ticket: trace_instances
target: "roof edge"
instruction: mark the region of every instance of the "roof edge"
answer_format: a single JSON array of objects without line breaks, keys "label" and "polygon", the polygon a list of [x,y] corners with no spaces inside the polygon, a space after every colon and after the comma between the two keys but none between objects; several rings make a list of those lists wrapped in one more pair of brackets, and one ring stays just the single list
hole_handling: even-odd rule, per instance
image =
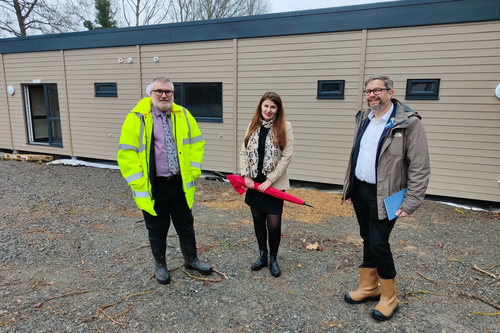
[{"label": "roof edge", "polygon": [[95,48],[143,45],[251,38],[360,30],[473,22],[500,20],[500,0],[400,0],[386,2],[309,10],[230,18],[165,24],[86,31],[47,35],[41,35],[0,39],[0,54]]}]

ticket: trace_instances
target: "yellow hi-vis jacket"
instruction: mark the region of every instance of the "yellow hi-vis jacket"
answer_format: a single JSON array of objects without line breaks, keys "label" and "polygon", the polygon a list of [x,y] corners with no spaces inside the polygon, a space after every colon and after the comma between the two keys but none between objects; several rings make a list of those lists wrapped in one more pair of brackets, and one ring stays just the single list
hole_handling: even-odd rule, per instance
[{"label": "yellow hi-vis jacket", "polygon": [[[131,188],[138,208],[154,216],[158,215],[154,210],[154,199],[152,191],[150,168],[153,125],[153,117],[151,109],[152,102],[150,96],[141,100],[127,116],[123,124],[120,139],[117,161],[123,176]],[[201,165],[203,157],[205,141],[194,118],[187,109],[173,103],[171,107],[172,115],[172,129],[177,148],[183,187],[187,203],[191,210],[194,201],[195,181],[201,174]]]}]

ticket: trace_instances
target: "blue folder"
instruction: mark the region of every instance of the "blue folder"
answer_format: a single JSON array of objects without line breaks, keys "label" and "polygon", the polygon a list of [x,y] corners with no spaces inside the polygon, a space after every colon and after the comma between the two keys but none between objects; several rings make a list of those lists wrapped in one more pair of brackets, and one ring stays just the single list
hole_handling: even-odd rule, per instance
[{"label": "blue folder", "polygon": [[397,211],[401,206],[405,197],[406,189],[404,189],[384,199],[386,210],[388,217],[389,220],[392,220],[397,217],[396,214]]}]

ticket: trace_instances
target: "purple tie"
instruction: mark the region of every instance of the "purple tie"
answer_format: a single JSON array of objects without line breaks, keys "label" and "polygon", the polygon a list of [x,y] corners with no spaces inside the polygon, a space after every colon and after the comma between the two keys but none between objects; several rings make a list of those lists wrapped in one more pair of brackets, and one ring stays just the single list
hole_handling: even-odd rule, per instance
[{"label": "purple tie", "polygon": [[169,169],[172,174],[175,175],[178,173],[178,167],[179,163],[174,140],[172,135],[167,121],[167,117],[166,113],[162,112],[161,114],[163,126],[167,152]]}]

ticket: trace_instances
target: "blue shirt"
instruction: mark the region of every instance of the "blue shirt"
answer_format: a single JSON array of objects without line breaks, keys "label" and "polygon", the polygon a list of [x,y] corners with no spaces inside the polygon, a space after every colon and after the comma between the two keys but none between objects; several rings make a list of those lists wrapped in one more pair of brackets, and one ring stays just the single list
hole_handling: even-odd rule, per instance
[{"label": "blue shirt", "polygon": [[355,175],[359,180],[374,184],[376,183],[376,163],[378,144],[393,110],[394,106],[391,102],[391,107],[385,115],[377,121],[376,121],[372,110],[368,116],[370,121],[361,139],[359,153],[355,170]]}]

